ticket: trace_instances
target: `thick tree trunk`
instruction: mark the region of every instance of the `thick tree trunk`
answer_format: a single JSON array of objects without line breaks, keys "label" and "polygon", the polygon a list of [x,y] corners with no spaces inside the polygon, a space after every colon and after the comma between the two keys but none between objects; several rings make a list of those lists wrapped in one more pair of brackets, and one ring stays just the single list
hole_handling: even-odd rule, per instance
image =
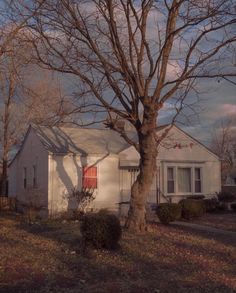
[{"label": "thick tree trunk", "polygon": [[132,187],[131,190],[130,209],[129,207],[128,217],[125,225],[128,229],[136,232],[140,232],[146,230],[146,205],[147,197],[151,187],[156,170],[157,149],[157,145],[155,137],[156,127],[156,115],[151,115],[147,110],[146,121],[144,116],[144,125],[139,133],[140,167],[140,171],[135,182]]}]

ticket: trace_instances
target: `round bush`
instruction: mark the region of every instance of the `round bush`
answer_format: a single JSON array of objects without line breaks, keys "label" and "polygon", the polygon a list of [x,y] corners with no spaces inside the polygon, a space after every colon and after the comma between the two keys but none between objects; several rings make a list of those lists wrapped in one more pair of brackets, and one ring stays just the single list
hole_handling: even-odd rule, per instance
[{"label": "round bush", "polygon": [[180,202],[180,203],[182,207],[182,217],[185,219],[190,220],[190,219],[202,216],[205,212],[206,211],[204,202],[203,200],[185,199]]},{"label": "round bush", "polygon": [[173,203],[162,203],[158,205],[157,209],[157,213],[158,217],[163,224],[167,224],[181,218],[181,207],[179,204]]},{"label": "round bush", "polygon": [[118,218],[114,215],[110,214],[106,212],[99,212],[101,213],[87,214],[83,216],[80,228],[83,240],[87,243],[91,244],[96,248],[101,248],[112,249],[116,248],[119,240],[120,240],[122,232],[121,231],[121,226]]},{"label": "round bush", "polygon": [[235,212],[236,212],[236,203],[232,203],[231,205],[231,209]]},{"label": "round bush", "polygon": [[219,192],[217,195],[219,201],[226,202],[231,202],[235,200],[236,198],[236,197],[233,193],[229,192],[225,192],[221,191],[223,192]]},{"label": "round bush", "polygon": [[215,198],[211,198],[209,199],[204,199],[204,201],[206,212],[213,212],[217,210],[219,206],[219,201]]}]

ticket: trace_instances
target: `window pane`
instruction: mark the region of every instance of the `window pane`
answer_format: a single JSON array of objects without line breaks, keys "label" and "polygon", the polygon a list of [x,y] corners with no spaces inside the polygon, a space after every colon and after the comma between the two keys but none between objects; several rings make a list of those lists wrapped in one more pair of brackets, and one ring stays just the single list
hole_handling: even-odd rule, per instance
[{"label": "window pane", "polygon": [[195,180],[200,180],[201,176],[200,175],[200,168],[195,168]]},{"label": "window pane", "polygon": [[170,180],[174,180],[174,168],[172,167],[168,167],[167,170],[167,179]]},{"label": "window pane", "polygon": [[23,181],[23,185],[25,190],[27,187],[27,169],[25,166],[23,170],[24,173],[23,177],[24,175]]},{"label": "window pane", "polygon": [[201,187],[201,168],[195,168],[195,191],[196,193],[200,193],[202,192]]},{"label": "window pane", "polygon": [[33,187],[36,188],[37,184],[37,170],[36,165],[33,165]]},{"label": "window pane", "polygon": [[172,180],[173,181],[168,181],[167,190],[168,193],[174,193],[174,181]]},{"label": "window pane", "polygon": [[200,181],[195,181],[195,192],[197,193],[201,193],[201,181],[199,180]]},{"label": "window pane", "polygon": [[191,192],[191,168],[178,168],[178,192],[182,192],[187,193]]},{"label": "window pane", "polygon": [[93,189],[97,188],[97,167],[84,167],[83,170],[83,180],[82,184],[84,188],[93,188]]},{"label": "window pane", "polygon": [[83,187],[86,188],[93,188],[93,189],[97,188],[97,178],[83,178]]}]

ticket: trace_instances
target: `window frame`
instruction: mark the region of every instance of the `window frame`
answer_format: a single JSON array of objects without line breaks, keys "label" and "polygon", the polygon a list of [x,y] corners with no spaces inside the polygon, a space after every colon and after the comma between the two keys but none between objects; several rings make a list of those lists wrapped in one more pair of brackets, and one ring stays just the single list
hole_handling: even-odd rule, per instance
[{"label": "window frame", "polygon": [[[203,161],[202,163],[193,163],[189,162],[184,163],[170,162],[164,162],[163,165],[164,173],[163,171],[164,176],[163,180],[164,184],[164,190],[166,195],[168,196],[172,196],[177,195],[177,196],[184,195],[189,195],[200,194],[198,195],[204,194],[203,170],[204,165]],[[189,192],[182,192],[178,190],[178,168],[190,168],[191,170],[191,191]],[[173,168],[174,170],[174,193],[169,193],[168,190],[168,168]],[[197,168],[201,169],[200,170],[200,176],[201,192],[195,192],[195,173],[194,173]]]}]

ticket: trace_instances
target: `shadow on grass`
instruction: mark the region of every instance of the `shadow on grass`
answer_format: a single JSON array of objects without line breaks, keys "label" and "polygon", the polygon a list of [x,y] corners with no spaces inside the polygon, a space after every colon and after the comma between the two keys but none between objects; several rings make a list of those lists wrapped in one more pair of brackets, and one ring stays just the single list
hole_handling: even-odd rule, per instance
[{"label": "shadow on grass", "polygon": [[[141,292],[235,292],[236,284],[219,278],[220,274],[228,275],[230,279],[233,273],[233,265],[226,269],[219,267],[219,263],[215,263],[217,271],[214,276],[214,264],[210,263],[209,268],[204,259],[211,262],[213,255],[203,248],[205,243],[195,243],[190,241],[186,235],[190,233],[193,238],[199,241],[199,237],[211,241],[211,236],[177,227],[154,225],[154,231],[140,235],[136,235],[125,231],[121,243],[121,249],[114,251],[97,250],[89,249],[85,256],[82,252],[82,242],[79,230],[79,223],[69,222],[64,224],[60,221],[51,221],[37,225],[29,225],[22,223],[17,223],[17,229],[28,235],[32,234],[43,241],[49,239],[57,243],[62,249],[55,251],[53,256],[59,261],[60,267],[55,267],[54,272],[33,275],[32,279],[24,281],[20,279],[14,283],[1,283],[0,292],[104,292],[122,292],[126,293]],[[220,256],[220,260],[224,257],[224,253],[216,247],[214,257]],[[33,243],[25,242],[26,248],[33,248],[36,256],[37,250]],[[77,254],[70,254],[73,250]],[[7,240],[7,235],[3,240]],[[19,239],[20,244],[23,241]],[[210,274],[206,271],[209,269]]]},{"label": "shadow on grass", "polygon": [[229,231],[225,231],[225,233],[220,232],[217,232],[217,228],[215,231],[205,230],[203,229],[205,228],[197,228],[199,227],[194,228],[189,226],[185,226],[178,223],[175,223],[170,225],[171,226],[174,228],[179,230],[182,231],[193,234],[193,235],[200,236],[207,239],[213,239],[217,241],[223,243],[221,244],[236,246],[236,232]]}]

